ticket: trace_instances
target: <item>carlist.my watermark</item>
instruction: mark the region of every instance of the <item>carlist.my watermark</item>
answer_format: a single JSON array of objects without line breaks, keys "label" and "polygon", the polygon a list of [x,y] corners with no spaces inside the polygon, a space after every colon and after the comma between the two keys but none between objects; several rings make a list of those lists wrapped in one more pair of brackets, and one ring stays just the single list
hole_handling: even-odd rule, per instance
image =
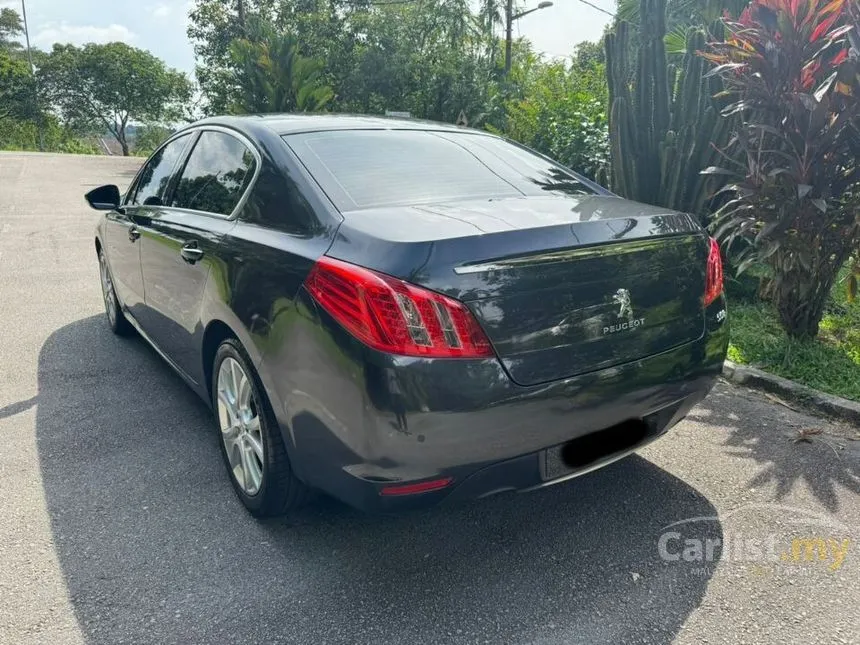
[{"label": "carlist.my watermark", "polygon": [[[832,517],[803,509],[773,504],[754,504],[741,507],[729,513],[717,516],[705,516],[683,519],[663,527],[657,541],[657,550],[660,558],[668,563],[676,563],[690,566],[693,573],[707,573],[719,562],[746,565],[756,574],[786,572],[807,574],[817,570],[834,573],[840,570],[851,555],[855,540],[850,528]],[[733,519],[743,513],[778,513],[780,525],[789,525],[790,529],[757,534],[749,529],[732,529]],[[714,535],[715,522],[721,529],[721,535]]]}]

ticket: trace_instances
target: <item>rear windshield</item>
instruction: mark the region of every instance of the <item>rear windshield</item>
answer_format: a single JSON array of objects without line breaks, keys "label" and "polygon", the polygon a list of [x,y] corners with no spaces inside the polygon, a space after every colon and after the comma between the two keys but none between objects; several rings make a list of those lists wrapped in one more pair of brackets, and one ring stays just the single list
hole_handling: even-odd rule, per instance
[{"label": "rear windshield", "polygon": [[480,134],[410,130],[342,130],[284,135],[285,139],[341,212],[387,206],[536,195],[552,192],[590,194],[595,192],[576,176],[547,160],[504,140]]}]

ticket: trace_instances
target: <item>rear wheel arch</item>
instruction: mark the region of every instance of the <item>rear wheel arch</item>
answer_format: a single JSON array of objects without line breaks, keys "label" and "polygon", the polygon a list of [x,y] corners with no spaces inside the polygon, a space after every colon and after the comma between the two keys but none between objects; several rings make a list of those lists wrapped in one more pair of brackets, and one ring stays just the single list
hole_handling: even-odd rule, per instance
[{"label": "rear wheel arch", "polygon": [[224,322],[216,319],[210,322],[204,331],[202,345],[202,371],[204,375],[205,387],[208,396],[208,400],[211,404],[212,396],[213,364],[218,349],[223,342],[228,339],[232,339],[239,341],[238,335]]},{"label": "rear wheel arch", "polygon": [[273,388],[274,384],[266,369],[265,363],[251,336],[239,321],[233,319],[232,312],[226,311],[221,315],[210,317],[204,328],[200,351],[204,384],[201,394],[205,394],[207,402],[212,406],[213,400],[213,379],[216,356],[219,348],[225,340],[233,339],[244,352],[250,365],[254,371],[262,396],[276,418],[283,416],[277,411],[282,409],[277,400],[273,400],[271,395],[275,392]]}]

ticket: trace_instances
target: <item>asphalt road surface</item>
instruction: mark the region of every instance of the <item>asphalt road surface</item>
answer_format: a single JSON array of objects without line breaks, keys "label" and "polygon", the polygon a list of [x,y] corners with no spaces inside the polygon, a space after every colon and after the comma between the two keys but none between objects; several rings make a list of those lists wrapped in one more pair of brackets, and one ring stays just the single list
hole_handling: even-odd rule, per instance
[{"label": "asphalt road surface", "polygon": [[[801,414],[756,393],[723,385],[666,437],[637,455],[574,481],[530,494],[512,494],[474,503],[397,516],[366,516],[324,498],[290,518],[260,523],[248,516],[230,490],[209,412],[142,340],[112,337],[104,321],[92,234],[98,215],[86,207],[81,194],[100,183],[128,184],[140,160],[79,156],[0,154],[0,643],[407,643],[860,643],[860,446],[854,430]],[[793,443],[797,431],[812,428],[824,429],[808,443]]]}]

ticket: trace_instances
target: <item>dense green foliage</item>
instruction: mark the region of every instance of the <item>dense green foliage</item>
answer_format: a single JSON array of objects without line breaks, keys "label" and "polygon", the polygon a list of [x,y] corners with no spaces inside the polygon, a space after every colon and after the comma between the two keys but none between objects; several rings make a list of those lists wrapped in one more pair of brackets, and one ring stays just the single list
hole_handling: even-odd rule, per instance
[{"label": "dense green foliage", "polygon": [[738,21],[727,21],[728,38],[713,44],[707,56],[723,79],[733,101],[724,112],[744,118],[724,156],[726,163],[708,171],[731,178],[726,191],[732,198],[716,213],[715,234],[726,243],[738,261],[739,269],[757,262],[770,268],[772,282],[769,291],[786,334],[796,338],[814,338],[838,273],[860,243],[860,220],[856,216],[860,191],[860,167],[855,163],[860,146],[860,52],[852,48],[849,35],[854,29],[845,0],[754,0]]},{"label": "dense green foliage", "polygon": [[11,52],[20,52],[22,48],[20,43],[17,39],[23,32],[23,26],[21,18],[16,11],[8,7],[0,8],[0,50]]},{"label": "dense green foliage", "polygon": [[300,112],[321,110],[333,97],[332,90],[321,80],[323,66],[318,60],[301,55],[296,39],[291,35],[277,32],[271,24],[255,15],[247,19],[247,34],[231,43],[229,50],[230,61],[233,66],[232,82],[235,96],[229,107],[233,113],[275,112]]},{"label": "dense green foliage", "polygon": [[[687,27],[705,25],[717,20],[727,12],[732,15],[737,15],[748,5],[748,0],[667,0],[665,13],[669,32],[672,32],[679,28],[686,30]],[[633,24],[640,24],[641,8],[641,0],[619,0],[617,14],[620,20]]]},{"label": "dense green foliage", "polygon": [[198,81],[210,112],[330,109],[339,112],[380,114],[389,111],[408,112],[415,117],[456,123],[462,113],[471,127],[486,127],[514,138],[592,176],[605,177],[609,158],[603,54],[597,45],[579,47],[570,63],[550,63],[536,55],[525,40],[514,43],[514,64],[509,78],[504,78],[502,49],[497,34],[503,3],[493,0],[472,4],[466,0],[442,0],[432,3],[374,3],[349,0],[198,0],[190,15],[189,35],[195,43]]},{"label": "dense green foliage", "polygon": [[[79,133],[59,122],[57,118],[50,115],[43,115],[41,123],[41,137],[44,150],[54,152],[84,154],[96,154],[100,152],[93,143],[81,137]],[[0,150],[33,151],[39,150],[40,140],[40,133],[36,121],[32,119],[23,120],[13,119],[0,120]]]},{"label": "dense green foliage", "polygon": [[25,59],[18,55],[0,49],[0,124],[6,119],[26,119],[34,115],[35,94],[36,90],[30,68]]},{"label": "dense green foliage", "polygon": [[606,113],[607,96],[603,62],[583,57],[579,65],[572,66],[559,62],[547,64],[530,55],[523,64],[523,77],[519,85],[520,96],[509,99],[504,103],[505,120],[503,128],[489,128],[538,150],[591,178],[606,184],[609,164],[609,143]]},{"label": "dense green foliage", "polygon": [[36,114],[36,89],[32,72],[20,45],[16,38],[22,33],[23,29],[19,16],[14,10],[3,7],[0,11],[0,137],[3,137],[3,130],[10,130],[11,124],[3,121],[33,118]]},{"label": "dense green foliage", "polygon": [[273,31],[298,43],[300,55],[321,62],[321,80],[335,92],[328,108],[342,112],[379,113],[387,110],[408,111],[417,116],[452,122],[462,110],[475,122],[486,109],[490,88],[487,82],[493,73],[475,19],[466,0],[444,0],[434,3],[409,3],[385,5],[339,0],[248,0],[238,3],[233,0],[198,0],[190,15],[189,36],[195,43],[198,81],[212,112],[226,112],[235,99],[237,66],[230,50],[236,40],[253,38],[253,19],[269,23]]}]

